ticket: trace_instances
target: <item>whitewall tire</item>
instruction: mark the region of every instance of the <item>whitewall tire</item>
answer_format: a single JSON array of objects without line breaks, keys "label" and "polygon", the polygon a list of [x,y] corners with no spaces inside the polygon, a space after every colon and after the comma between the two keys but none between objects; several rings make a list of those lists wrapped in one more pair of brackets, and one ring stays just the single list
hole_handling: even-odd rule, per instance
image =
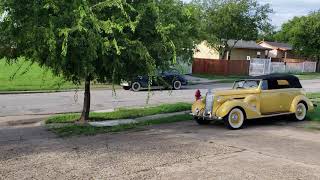
[{"label": "whitewall tire", "polygon": [[181,81],[176,80],[176,81],[173,82],[173,89],[176,90],[180,90],[182,86],[182,85]]},{"label": "whitewall tire", "polygon": [[141,84],[138,82],[134,82],[131,87],[132,90],[136,92],[140,91],[141,88]]},{"label": "whitewall tire", "polygon": [[244,113],[241,109],[237,108],[233,108],[225,118],[224,121],[227,127],[228,128],[233,130],[240,129],[242,128],[245,122],[246,117]]},{"label": "whitewall tire", "polygon": [[296,106],[295,116],[296,120],[301,121],[305,120],[307,115],[307,108],[305,104],[303,103],[298,103],[297,108]]}]

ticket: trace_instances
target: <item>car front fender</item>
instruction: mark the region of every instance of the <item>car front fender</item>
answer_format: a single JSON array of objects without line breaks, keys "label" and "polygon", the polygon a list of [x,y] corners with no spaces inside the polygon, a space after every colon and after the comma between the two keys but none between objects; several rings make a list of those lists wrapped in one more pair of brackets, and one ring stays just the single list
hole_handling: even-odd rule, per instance
[{"label": "car front fender", "polygon": [[298,95],[300,96],[296,96],[292,102],[291,104],[290,111],[291,112],[295,113],[297,106],[299,102],[304,102],[306,103],[308,107],[307,107],[309,112],[313,112],[314,110],[314,106],[312,102],[307,97],[303,95]]},{"label": "car front fender", "polygon": [[225,102],[217,109],[216,114],[217,117],[221,117],[223,118],[227,116],[231,110],[237,107],[241,108],[244,112],[246,116],[247,119],[252,119],[257,118],[261,116],[260,112],[257,111],[257,109],[251,106],[247,103],[243,101],[237,100],[230,100]]}]

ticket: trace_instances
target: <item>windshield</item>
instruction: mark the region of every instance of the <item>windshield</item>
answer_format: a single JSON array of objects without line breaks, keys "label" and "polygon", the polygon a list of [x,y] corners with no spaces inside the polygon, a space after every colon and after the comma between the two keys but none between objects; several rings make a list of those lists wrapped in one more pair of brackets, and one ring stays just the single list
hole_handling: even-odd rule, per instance
[{"label": "windshield", "polygon": [[234,84],[233,89],[254,89],[259,87],[260,80],[243,80],[241,81],[236,81]]}]

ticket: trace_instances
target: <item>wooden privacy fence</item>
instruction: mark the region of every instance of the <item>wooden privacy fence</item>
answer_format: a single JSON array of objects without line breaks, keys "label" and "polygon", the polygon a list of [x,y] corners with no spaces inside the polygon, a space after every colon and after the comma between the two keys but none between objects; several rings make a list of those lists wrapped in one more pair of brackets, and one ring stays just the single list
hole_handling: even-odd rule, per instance
[{"label": "wooden privacy fence", "polygon": [[193,62],[192,71],[193,74],[203,74],[224,75],[248,75],[249,71],[250,61],[244,60],[223,60],[203,59],[199,59],[195,58]]}]

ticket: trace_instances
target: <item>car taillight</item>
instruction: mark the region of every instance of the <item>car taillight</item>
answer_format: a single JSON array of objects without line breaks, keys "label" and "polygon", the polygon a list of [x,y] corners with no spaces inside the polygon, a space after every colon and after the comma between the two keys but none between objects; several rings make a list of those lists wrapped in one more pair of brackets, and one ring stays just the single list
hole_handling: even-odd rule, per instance
[{"label": "car taillight", "polygon": [[195,92],[195,97],[196,101],[201,99],[201,93],[199,89]]}]

